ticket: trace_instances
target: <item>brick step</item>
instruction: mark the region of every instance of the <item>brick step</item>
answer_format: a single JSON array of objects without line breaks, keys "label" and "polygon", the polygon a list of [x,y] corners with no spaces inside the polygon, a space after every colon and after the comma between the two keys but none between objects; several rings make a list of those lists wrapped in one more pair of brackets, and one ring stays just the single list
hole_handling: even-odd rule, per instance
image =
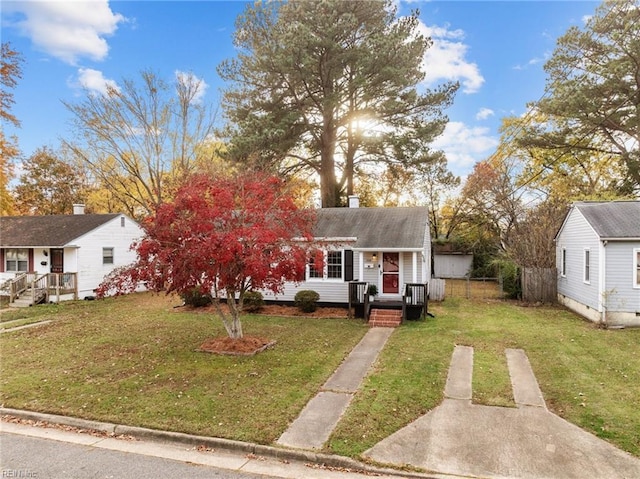
[{"label": "brick step", "polygon": [[402,312],[398,310],[374,309],[371,312],[369,320],[369,327],[397,327],[401,324],[402,318]]}]

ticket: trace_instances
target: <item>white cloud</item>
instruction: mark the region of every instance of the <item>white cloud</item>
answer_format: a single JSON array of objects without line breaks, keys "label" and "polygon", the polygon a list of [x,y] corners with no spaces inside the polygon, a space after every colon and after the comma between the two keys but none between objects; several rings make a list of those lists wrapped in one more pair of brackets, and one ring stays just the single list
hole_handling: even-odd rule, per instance
[{"label": "white cloud", "polygon": [[489,118],[490,117],[495,115],[494,111],[488,108],[481,108],[476,115],[475,119],[480,120],[485,120]]},{"label": "white cloud", "polygon": [[546,53],[545,53],[544,57],[535,57],[531,59],[524,65],[520,65],[520,64],[513,67],[514,70],[525,70],[530,66],[532,66],[546,61],[546,60],[550,55]]},{"label": "white cloud", "polygon": [[109,86],[117,91],[120,91],[115,81],[110,79],[106,79],[101,71],[87,68],[80,68],[78,71],[78,77],[77,82],[74,86],[79,86],[88,90],[93,93],[98,93],[106,96]]},{"label": "white cloud", "polygon": [[176,70],[175,75],[177,82],[182,85],[187,89],[187,93],[191,98],[191,103],[200,103],[202,100],[209,86],[205,81],[192,73]]},{"label": "white cloud", "polygon": [[462,41],[464,37],[464,30],[450,30],[447,26],[443,27],[437,26],[428,26],[420,21],[418,27],[421,34],[432,39],[434,44],[426,51],[422,64],[425,75],[425,81],[426,85],[432,85],[442,80],[461,81],[463,93],[476,93],[485,81],[476,63],[468,62],[465,58],[468,48]]},{"label": "white cloud", "polygon": [[461,122],[449,122],[446,127],[444,132],[433,144],[434,149],[444,150],[448,161],[449,169],[455,173],[453,174],[462,175],[468,174],[474,164],[479,161],[486,159],[498,145],[500,141],[489,134],[489,128],[483,127],[475,127],[471,128]]},{"label": "white cloud", "polygon": [[16,28],[25,36],[31,39],[35,47],[67,63],[75,65],[80,57],[84,57],[98,61],[103,60],[108,53],[109,47],[104,37],[113,34],[120,23],[126,21],[126,17],[111,11],[107,0],[67,0],[65,1],[37,1],[3,2],[3,8],[6,12],[18,14],[20,18],[13,21],[9,20],[8,25]]}]

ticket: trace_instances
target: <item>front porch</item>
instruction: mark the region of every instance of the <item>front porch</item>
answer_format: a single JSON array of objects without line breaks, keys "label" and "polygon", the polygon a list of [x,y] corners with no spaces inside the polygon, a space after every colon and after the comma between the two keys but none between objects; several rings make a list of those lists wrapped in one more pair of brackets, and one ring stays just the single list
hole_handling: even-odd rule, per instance
[{"label": "front porch", "polygon": [[376,299],[368,294],[369,288],[369,282],[349,282],[349,313],[351,317],[361,317],[368,321],[371,326],[396,327],[406,320],[418,320],[431,315],[428,311],[428,284],[410,283],[405,284],[401,300],[394,300]]},{"label": "front porch", "polygon": [[64,295],[71,295],[74,299],[78,299],[77,273],[51,273],[39,274],[30,272],[18,274],[15,278],[5,281],[0,288],[3,294],[9,297],[9,306],[14,307],[28,307],[36,304],[47,303],[52,301],[59,302]]}]

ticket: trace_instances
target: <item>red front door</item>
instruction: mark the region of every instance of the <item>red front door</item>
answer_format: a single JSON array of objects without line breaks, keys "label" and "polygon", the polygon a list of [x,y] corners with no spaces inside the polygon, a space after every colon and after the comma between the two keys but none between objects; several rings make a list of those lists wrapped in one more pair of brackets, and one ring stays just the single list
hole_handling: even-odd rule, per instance
[{"label": "red front door", "polygon": [[400,281],[399,274],[400,270],[399,257],[399,253],[383,253],[382,270],[382,294],[399,294]]},{"label": "red front door", "polygon": [[51,261],[51,266],[50,273],[64,273],[64,250],[60,248],[50,249]]}]

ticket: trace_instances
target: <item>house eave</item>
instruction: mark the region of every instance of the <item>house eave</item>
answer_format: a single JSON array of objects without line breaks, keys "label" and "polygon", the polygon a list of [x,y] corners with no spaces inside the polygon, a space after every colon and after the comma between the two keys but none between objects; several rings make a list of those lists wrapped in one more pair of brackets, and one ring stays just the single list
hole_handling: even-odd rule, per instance
[{"label": "house eave", "polygon": [[377,252],[381,251],[388,252],[421,252],[425,249],[421,247],[387,247],[381,246],[379,247],[354,247],[353,249],[354,251],[371,252]]},{"label": "house eave", "polygon": [[616,241],[625,242],[623,241],[631,242],[640,241],[640,237],[599,237],[600,241]]}]

